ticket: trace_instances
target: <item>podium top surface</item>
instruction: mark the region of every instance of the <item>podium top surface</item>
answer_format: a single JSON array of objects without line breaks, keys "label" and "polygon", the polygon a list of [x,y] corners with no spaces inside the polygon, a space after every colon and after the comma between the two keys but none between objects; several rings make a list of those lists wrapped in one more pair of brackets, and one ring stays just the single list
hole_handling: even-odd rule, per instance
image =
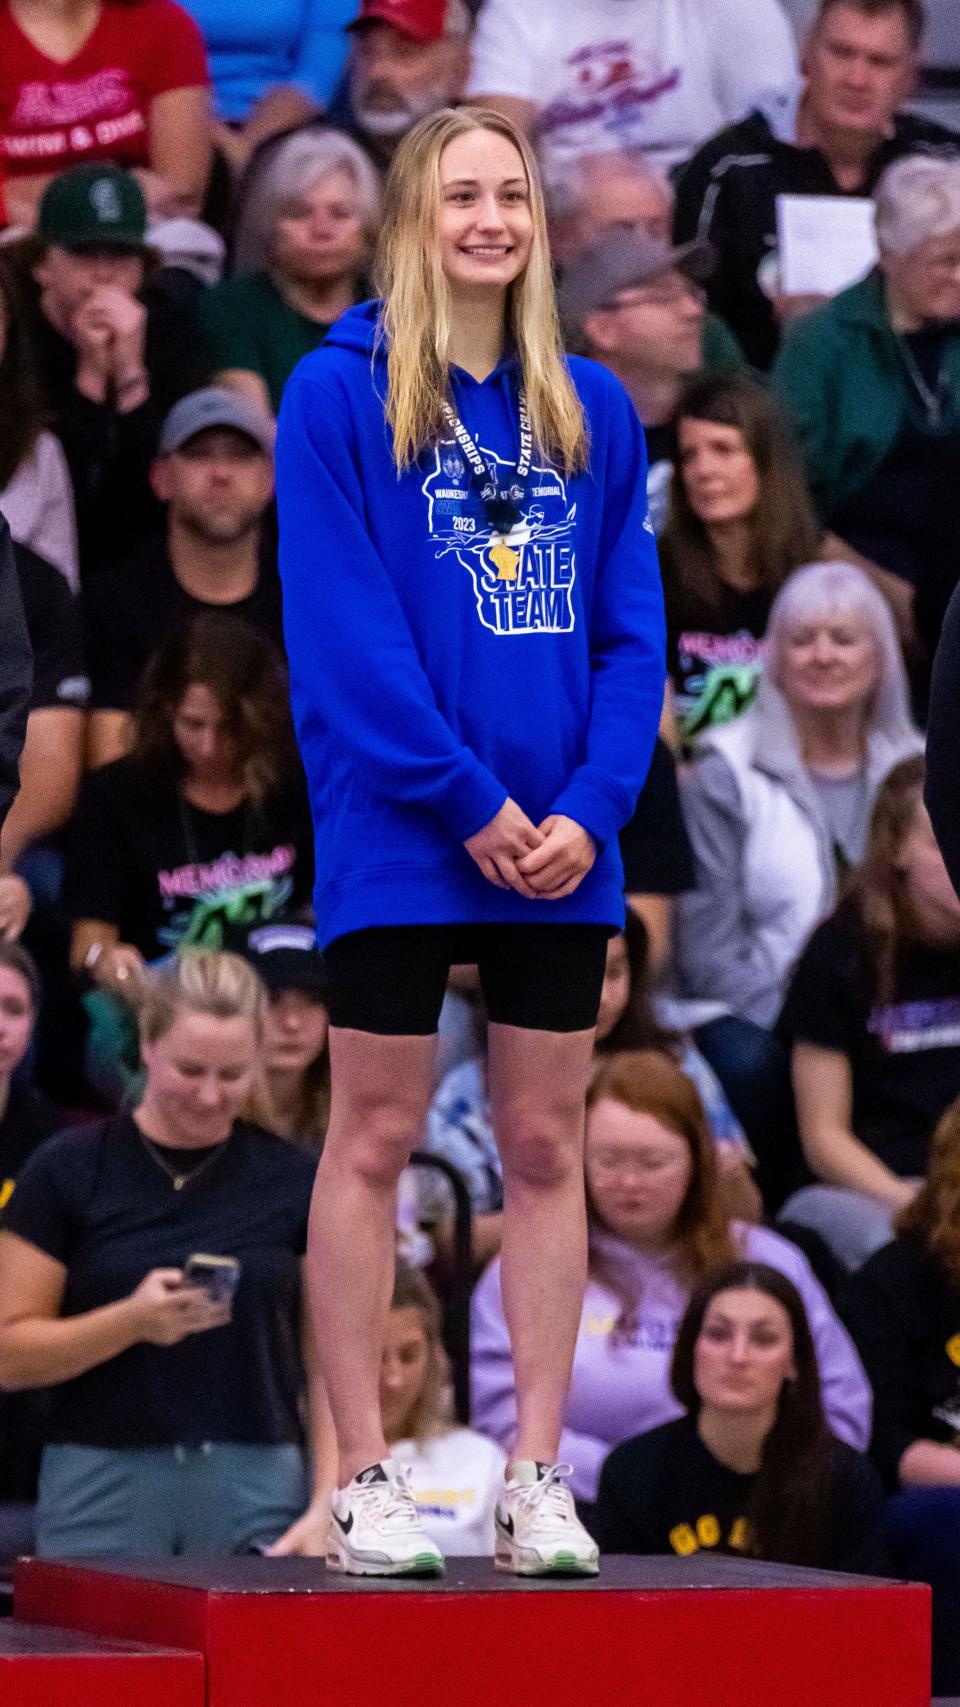
[{"label": "podium top surface", "polygon": [[243,1557],[220,1559],[72,1559],[35,1561],[38,1568],[64,1566],[83,1571],[218,1595],[417,1594],[434,1595],[544,1593],[652,1593],[696,1590],[794,1591],[896,1588],[902,1585],[891,1580],[699,1554],[693,1558],[604,1556],[598,1578],[562,1577],[517,1578],[495,1570],[490,1559],[448,1558],[446,1576],[439,1579],[356,1577],[328,1571],[322,1559]]}]

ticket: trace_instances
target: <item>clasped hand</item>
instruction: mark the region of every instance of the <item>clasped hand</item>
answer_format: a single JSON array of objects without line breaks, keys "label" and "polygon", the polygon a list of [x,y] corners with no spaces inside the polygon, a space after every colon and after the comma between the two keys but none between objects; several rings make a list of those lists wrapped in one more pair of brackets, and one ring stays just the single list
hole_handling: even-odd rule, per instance
[{"label": "clasped hand", "polygon": [[494,818],[480,831],[465,842],[466,849],[489,881],[499,888],[510,888],[529,899],[560,899],[574,892],[596,859],[596,846],[588,832],[568,816],[553,814],[536,827],[513,799],[508,799]]}]

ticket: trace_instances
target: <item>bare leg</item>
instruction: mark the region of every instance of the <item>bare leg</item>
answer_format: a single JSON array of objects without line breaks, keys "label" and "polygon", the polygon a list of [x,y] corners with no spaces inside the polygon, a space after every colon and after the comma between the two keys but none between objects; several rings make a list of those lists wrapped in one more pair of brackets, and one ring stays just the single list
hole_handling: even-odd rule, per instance
[{"label": "bare leg", "polygon": [[311,1204],[308,1256],[308,1272],[319,1362],[327,1390],[337,1436],[341,1488],[361,1469],[389,1455],[382,1429],[379,1394],[380,1361],[394,1277],[396,1181],[419,1137],[431,1095],[435,1037],[405,1036],[389,1037],[343,1028],[330,1029],[332,1088],[331,1116]]},{"label": "bare leg", "polygon": [[501,1281],[505,1313],[512,1342],[519,1422],[513,1457],[551,1462],[556,1458],[582,1306],[586,1274],[586,1223],[583,1159],[585,1097],[592,1057],[594,1030],[560,1034],[492,1024],[489,1029],[489,1082],[492,1118],[503,1164],[504,1198]]}]

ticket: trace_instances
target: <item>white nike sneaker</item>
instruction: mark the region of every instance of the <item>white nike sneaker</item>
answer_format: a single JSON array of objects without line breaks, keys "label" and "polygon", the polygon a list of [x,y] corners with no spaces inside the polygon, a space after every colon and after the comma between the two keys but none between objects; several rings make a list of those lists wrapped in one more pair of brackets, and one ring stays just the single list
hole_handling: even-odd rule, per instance
[{"label": "white nike sneaker", "polygon": [[512,1465],[513,1476],[505,1483],[495,1510],[496,1549],[495,1568],[525,1576],[556,1574],[597,1575],[599,1570],[599,1549],[577,1517],[572,1495],[562,1479],[572,1473],[571,1466],[563,1464],[549,1466],[532,1461],[517,1461]]},{"label": "white nike sneaker", "polygon": [[405,1471],[389,1459],[361,1471],[343,1490],[335,1490],[331,1498],[331,1514],[327,1540],[326,1563],[329,1569],[363,1576],[442,1575],[445,1569],[444,1556],[423,1529]]}]

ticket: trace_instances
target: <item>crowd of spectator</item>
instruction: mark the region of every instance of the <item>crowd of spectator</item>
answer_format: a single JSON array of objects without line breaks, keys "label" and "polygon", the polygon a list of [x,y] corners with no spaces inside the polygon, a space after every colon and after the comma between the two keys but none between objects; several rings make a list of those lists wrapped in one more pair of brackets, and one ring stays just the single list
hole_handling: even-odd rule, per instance
[{"label": "crowd of spectator", "polygon": [[[331,1103],[325,970],[312,936],[313,837],[288,711],[274,503],[274,430],[287,378],[345,310],[370,296],[385,172],[400,138],[427,112],[465,101],[499,110],[532,136],[542,164],[564,336],[623,382],[647,434],[647,500],[660,548],[669,631],[663,717],[649,780],[621,837],[628,926],[609,945],[585,1138],[590,1267],[561,1451],[586,1520],[610,1550],[688,1554],[702,1548],[866,1572],[904,1570],[934,1583],[937,1682],[960,1694],[960,1646],[946,1609],[960,1584],[960,908],[924,808],[924,731],[933,658],[960,571],[960,135],[916,109],[925,20],[921,0],[820,0],[802,44],[776,0],[260,0],[0,0],[0,707],[34,660],[16,799],[13,728],[0,745],[0,1552],[31,1537],[43,1553],[321,1551],[331,1434],[313,1363],[302,1269],[310,1189]],[[403,1193],[403,1240],[380,1383],[385,1436],[446,1552],[485,1552],[516,1409],[498,1263],[504,1184],[491,1121],[482,1001],[471,968],[456,969],[445,1001],[434,1103]],[[464,1262],[472,1282],[471,1416],[453,1417],[449,1352],[461,1354]],[[196,1253],[230,1262],[183,1283]],[[317,575],[337,574],[317,539]],[[456,1231],[469,1202],[470,1251]]]}]

